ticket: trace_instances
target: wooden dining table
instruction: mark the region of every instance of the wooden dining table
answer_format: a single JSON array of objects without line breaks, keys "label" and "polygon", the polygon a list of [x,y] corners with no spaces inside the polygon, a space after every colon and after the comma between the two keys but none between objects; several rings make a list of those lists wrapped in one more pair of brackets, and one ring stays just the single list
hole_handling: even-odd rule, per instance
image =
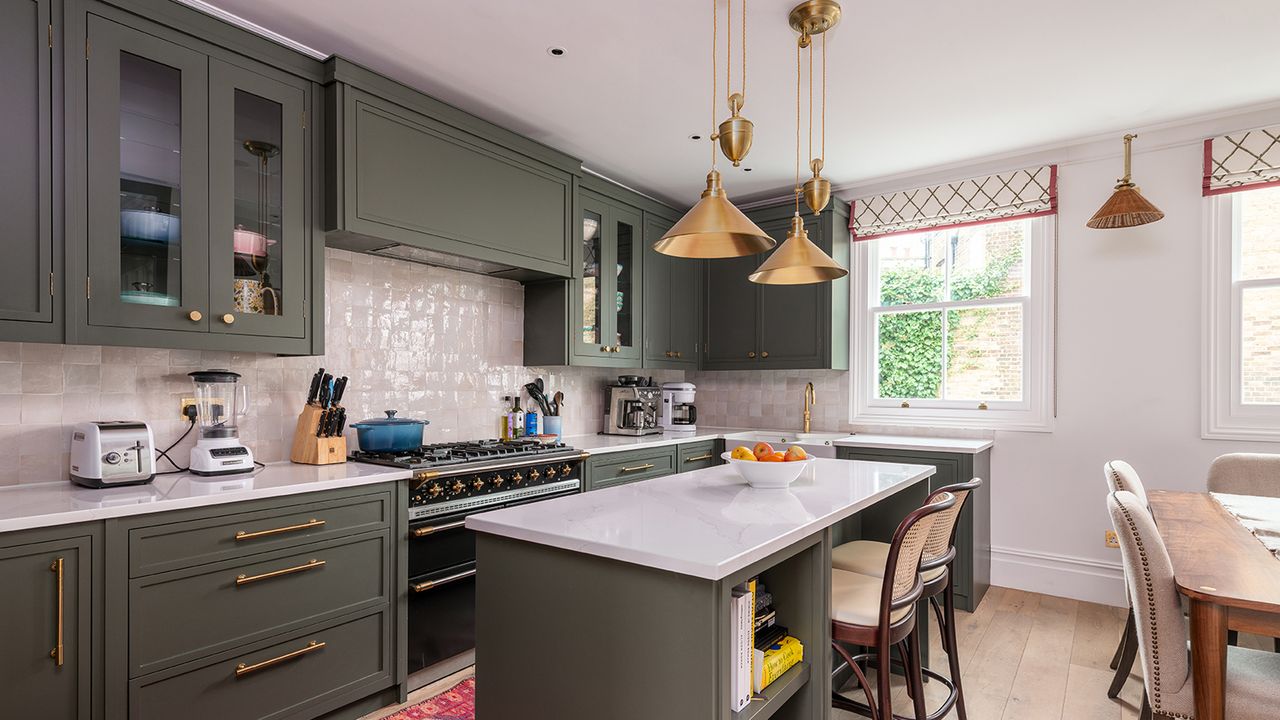
[{"label": "wooden dining table", "polygon": [[1197,720],[1224,720],[1228,629],[1280,638],[1280,560],[1208,493],[1151,491],[1148,503],[1169,554],[1178,591],[1189,599],[1191,654]]}]

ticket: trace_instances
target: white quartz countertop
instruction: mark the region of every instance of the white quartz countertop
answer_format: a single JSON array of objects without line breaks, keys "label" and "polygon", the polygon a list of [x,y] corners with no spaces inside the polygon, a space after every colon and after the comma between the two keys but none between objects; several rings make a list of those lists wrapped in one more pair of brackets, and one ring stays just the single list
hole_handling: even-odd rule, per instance
[{"label": "white quartz countertop", "polygon": [[216,477],[203,477],[187,474],[158,476],[151,484],[103,489],[84,488],[67,481],[0,487],[0,532],[68,524],[173,510],[359,486],[408,479],[412,474],[407,470],[353,462],[323,466],[303,465],[284,462],[268,464],[254,473]]},{"label": "white quartz countertop", "polygon": [[[762,429],[715,427],[699,427],[695,433],[667,433],[642,436],[624,436],[595,434],[566,436],[560,439],[572,447],[594,454],[599,454],[715,439],[727,439],[731,441],[744,434],[763,435],[795,436],[797,432]],[[815,433],[824,436],[832,436],[831,445],[846,447],[909,450],[974,454],[992,448],[992,440],[880,434],[858,434],[839,436],[834,433]]]},{"label": "white quartz countertop", "polygon": [[935,468],[928,466],[815,458],[806,473],[787,489],[757,489],[749,487],[731,466],[723,465],[471,516],[466,520],[468,529],[713,580],[722,579],[935,473]]}]

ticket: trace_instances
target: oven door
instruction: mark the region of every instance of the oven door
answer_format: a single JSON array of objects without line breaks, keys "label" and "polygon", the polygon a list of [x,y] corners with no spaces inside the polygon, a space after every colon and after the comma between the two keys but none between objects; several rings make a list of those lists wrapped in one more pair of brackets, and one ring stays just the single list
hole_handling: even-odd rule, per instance
[{"label": "oven door", "polygon": [[475,596],[475,544],[473,532],[464,529],[465,514],[432,519],[412,525],[409,534],[408,629],[408,670],[411,674],[474,648]]}]

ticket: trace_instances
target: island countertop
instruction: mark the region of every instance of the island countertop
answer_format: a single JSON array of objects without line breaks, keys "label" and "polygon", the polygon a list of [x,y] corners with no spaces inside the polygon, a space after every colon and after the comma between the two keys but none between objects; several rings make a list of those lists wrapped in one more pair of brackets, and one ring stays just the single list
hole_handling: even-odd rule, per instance
[{"label": "island countertop", "polygon": [[465,526],[472,530],[712,580],[721,579],[936,473],[932,466],[814,458],[802,477],[785,490],[750,488],[731,466],[723,465],[470,516]]}]

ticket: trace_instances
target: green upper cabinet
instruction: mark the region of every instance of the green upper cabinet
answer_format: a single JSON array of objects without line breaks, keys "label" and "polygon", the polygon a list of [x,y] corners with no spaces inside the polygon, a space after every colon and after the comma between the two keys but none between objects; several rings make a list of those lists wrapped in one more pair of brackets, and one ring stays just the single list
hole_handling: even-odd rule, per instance
[{"label": "green upper cabinet", "polygon": [[[706,329],[703,368],[710,370],[761,369],[848,369],[849,282],[847,277],[833,282],[788,286],[755,284],[747,278],[770,254],[764,253],[754,256],[706,261],[705,323]],[[805,213],[805,227],[812,240],[847,268],[850,257],[847,206],[833,202],[819,218]],[[747,215],[780,244],[785,240],[793,210],[791,202],[752,211]]]},{"label": "green upper cabinet", "polygon": [[329,158],[326,224],[329,245],[424,262],[442,263],[441,254],[477,262],[455,266],[522,279],[573,276],[573,181],[581,162],[479,119],[339,58],[330,60],[326,105],[331,122],[327,141]]},{"label": "green upper cabinet", "polygon": [[4,339],[57,342],[62,340],[61,304],[54,288],[61,284],[60,223],[55,222],[54,208],[55,186],[53,161],[55,145],[53,102],[56,88],[61,88],[60,67],[51,49],[54,33],[61,33],[61,16],[55,18],[51,0],[13,0],[0,4],[0,59],[6,72],[0,83],[4,100],[0,105],[0,125],[5,131],[5,140],[0,146],[0,227],[4,235],[5,261],[0,267],[0,333]]},{"label": "green upper cabinet", "polygon": [[322,292],[322,248],[312,238],[313,217],[312,148],[306,120],[313,88],[309,81],[223,51],[187,35],[93,3],[83,16],[86,54],[82,73],[70,73],[76,103],[84,102],[83,121],[68,111],[69,135],[82,130],[86,145],[67,151],[87,158],[71,175],[75,200],[68,203],[68,267],[83,269],[84,287],[69,290],[68,338],[74,342],[307,354],[320,350],[308,318],[315,296]]},{"label": "green upper cabinet", "polygon": [[699,361],[701,342],[701,314],[703,261],[669,256],[657,252],[652,246],[675,222],[670,218],[646,212],[644,248],[644,344],[643,367],[697,369]]}]

